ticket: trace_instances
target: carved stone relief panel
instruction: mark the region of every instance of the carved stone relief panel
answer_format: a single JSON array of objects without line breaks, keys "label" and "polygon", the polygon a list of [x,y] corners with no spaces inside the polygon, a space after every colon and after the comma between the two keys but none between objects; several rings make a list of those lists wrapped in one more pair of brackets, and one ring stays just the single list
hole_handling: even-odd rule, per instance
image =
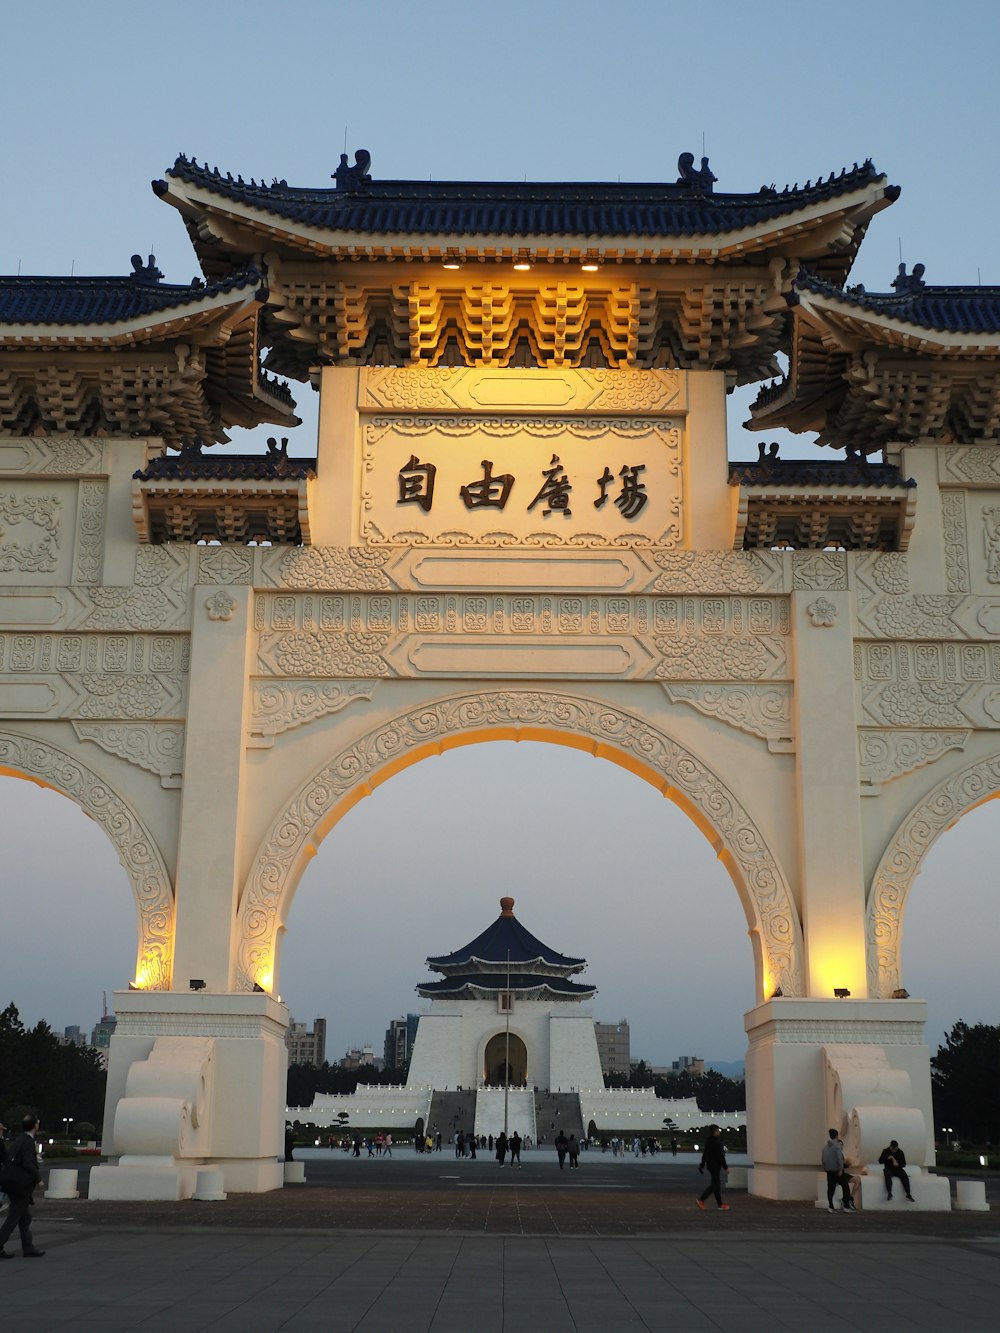
[{"label": "carved stone relief panel", "polygon": [[669,593],[734,593],[779,592],[784,590],[785,558],[778,554],[761,552],[657,551],[650,554],[661,572],[653,584],[653,591]]},{"label": "carved stone relief panel", "polygon": [[0,633],[0,712],[13,717],[142,718],[183,717],[190,644],[187,637],[125,634],[116,635],[96,634]]},{"label": "carved stone relief panel", "polygon": [[949,751],[955,749],[964,749],[972,733],[968,730],[942,731],[884,730],[861,728],[858,732],[859,754],[859,769],[863,795],[875,795],[882,784],[936,761]]},{"label": "carved stone relief panel", "polygon": [[170,723],[96,723],[74,722],[74,730],[79,738],[97,744],[100,748],[158,776],[164,788],[179,788],[182,784],[184,731],[183,725]]},{"label": "carved stone relief panel", "polygon": [[941,490],[943,536],[945,559],[946,584],[949,592],[968,592],[971,586],[970,577],[965,494],[959,490]]},{"label": "carved stone relief panel", "polygon": [[107,484],[103,481],[82,481],[79,485],[77,509],[76,536],[73,576],[74,584],[95,585],[101,583],[105,535],[105,515]]},{"label": "carved stone relief panel", "polygon": [[773,752],[785,752],[792,749],[791,686],[786,684],[767,684],[714,685],[691,683],[665,684],[663,688],[670,700],[684,703],[704,714],[766,741]]},{"label": "carved stone relief panel", "polygon": [[940,480],[943,485],[965,484],[970,488],[981,486],[1000,488],[1000,452],[995,445],[987,446],[968,446],[944,448],[940,447],[936,450]]},{"label": "carved stone relief panel", "polygon": [[82,476],[104,475],[104,441],[92,438],[56,437],[0,439],[0,486],[5,475]]},{"label": "carved stone relief panel", "polygon": [[259,594],[255,607],[261,672],[280,676],[361,677],[458,674],[611,674],[625,678],[751,680],[788,676],[788,606],[785,598],[700,597],[646,598],[532,595],[302,595]]},{"label": "carved stone relief panel", "polygon": [[796,552],[791,555],[793,588],[797,590],[847,590],[847,553],[827,552]]},{"label": "carved stone relief panel", "polygon": [[264,549],[259,555],[263,584],[304,590],[359,591],[378,591],[395,586],[384,570],[393,558],[393,551],[383,548],[302,547],[285,550],[277,548]]},{"label": "carved stone relief panel", "polygon": [[895,727],[961,728],[970,726],[993,729],[1000,723],[1000,643],[901,643],[863,642],[855,645],[856,665],[865,715],[877,725]]},{"label": "carved stone relief panel", "polygon": [[377,688],[376,682],[268,680],[252,682],[251,724],[251,744],[257,747],[271,746],[275,736],[341,710],[358,700],[371,700]]},{"label": "carved stone relief panel", "polygon": [[31,483],[22,482],[0,487],[0,582],[18,584],[68,582],[68,553],[72,535],[72,509],[67,510],[66,505],[75,499],[75,487],[64,485],[56,490]]},{"label": "carved stone relief panel", "polygon": [[852,554],[847,559],[853,562],[853,583],[857,605],[862,610],[883,594],[902,595],[910,591],[909,572],[906,553],[898,552]]},{"label": "carved stone relief panel", "polygon": [[168,989],[171,983],[173,959],[173,888],[156,841],[124,796],[117,794],[105,779],[92,772],[80,757],[35,739],[0,730],[0,767],[41,781],[75,801],[109,836],[127,873],[137,901],[139,924],[139,943],[136,978],[145,989]]},{"label": "carved stone relief panel", "polygon": [[666,419],[630,418],[484,417],[376,417],[363,424],[362,537],[373,545],[501,548],[518,545],[543,548],[639,546],[678,547],[683,543],[683,432],[678,422]]},{"label": "carved stone relief panel", "polygon": [[244,585],[253,583],[253,555],[251,551],[236,548],[227,545],[200,549],[198,553],[198,574],[197,581],[202,584],[221,584]]},{"label": "carved stone relief panel", "polygon": [[321,825],[326,825],[340,801],[384,767],[466,731],[537,728],[591,738],[599,744],[629,754],[651,772],[663,776],[681,800],[696,811],[732,864],[751,927],[759,933],[764,971],[757,981],[761,998],[779,986],[787,997],[802,994],[801,929],[785,876],[752,818],[734,795],[699,759],[642,719],[597,701],[534,690],[505,689],[490,693],[477,692],[423,705],[376,728],[334,757],[280,807],[264,833],[240,899],[238,987],[249,991],[262,974],[273,972],[276,924],[283,918],[283,895],[293,892]]},{"label": "carved stone relief panel", "polygon": [[367,367],[362,370],[359,395],[360,409],[459,413],[474,410],[536,413],[542,410],[609,413],[684,412],[686,403],[686,379],[679,370],[589,369],[564,370],[465,368],[420,369]]}]

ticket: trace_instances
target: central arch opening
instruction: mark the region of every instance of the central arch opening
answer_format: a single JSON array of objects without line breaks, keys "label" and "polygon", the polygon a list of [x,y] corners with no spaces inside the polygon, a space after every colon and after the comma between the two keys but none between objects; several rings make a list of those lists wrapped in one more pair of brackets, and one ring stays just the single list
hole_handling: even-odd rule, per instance
[{"label": "central arch opening", "polygon": [[508,1071],[510,1087],[521,1087],[527,1085],[527,1050],[524,1042],[517,1034],[501,1032],[493,1036],[487,1043],[484,1056],[484,1081],[488,1086],[499,1087],[508,1086]]}]

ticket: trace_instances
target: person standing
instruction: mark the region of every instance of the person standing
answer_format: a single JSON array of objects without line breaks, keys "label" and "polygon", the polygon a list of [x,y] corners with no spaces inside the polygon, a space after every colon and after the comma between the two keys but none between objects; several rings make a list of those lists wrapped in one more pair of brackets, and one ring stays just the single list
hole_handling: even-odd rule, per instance
[{"label": "person standing", "polygon": [[828,1132],[828,1141],[823,1147],[821,1161],[827,1177],[828,1212],[835,1213],[834,1198],[838,1184],[842,1189],[842,1205],[844,1213],[856,1211],[850,1195],[850,1178],[845,1169],[843,1146],[836,1129],[831,1128]]},{"label": "person standing", "polygon": [[565,1158],[568,1150],[568,1141],[561,1128],[555,1140],[555,1146],[557,1151],[559,1167],[560,1170],[564,1169]]},{"label": "person standing", "polygon": [[390,1158],[392,1157],[392,1150],[393,1142],[391,1133],[386,1133],[384,1138],[383,1147],[384,1156]]},{"label": "person standing", "polygon": [[577,1169],[579,1165],[580,1144],[576,1138],[575,1134],[571,1134],[568,1141],[567,1148],[570,1169]]},{"label": "person standing", "polygon": [[505,1132],[501,1131],[497,1136],[495,1141],[496,1147],[496,1160],[501,1168],[504,1164],[507,1148],[507,1140]]},{"label": "person standing", "polygon": [[512,1169],[516,1165],[520,1169],[521,1165],[520,1154],[521,1152],[522,1140],[516,1129],[510,1140],[510,1149],[511,1159],[510,1164]]},{"label": "person standing", "polygon": [[35,1248],[31,1231],[31,1209],[34,1189],[42,1182],[35,1140],[38,1128],[37,1118],[30,1114],[24,1117],[22,1133],[14,1140],[9,1151],[7,1164],[4,1169],[7,1182],[4,1187],[10,1201],[8,1214],[0,1230],[0,1259],[9,1258],[3,1247],[15,1228],[19,1229],[23,1257],[42,1257],[45,1252]]},{"label": "person standing", "polygon": [[712,1124],[709,1128],[709,1135],[699,1166],[699,1173],[703,1174],[707,1167],[710,1175],[710,1183],[698,1199],[697,1204],[703,1211],[708,1197],[714,1194],[719,1211],[729,1211],[729,1205],[723,1202],[721,1191],[721,1175],[724,1171],[729,1173],[720,1128]]},{"label": "person standing", "polygon": [[887,1199],[892,1200],[892,1182],[894,1177],[900,1179],[903,1185],[906,1199],[911,1202],[915,1201],[911,1193],[909,1178],[905,1169],[906,1163],[905,1153],[899,1146],[898,1141],[892,1139],[890,1143],[882,1152],[878,1160],[879,1164],[883,1166],[884,1179],[887,1193]]}]

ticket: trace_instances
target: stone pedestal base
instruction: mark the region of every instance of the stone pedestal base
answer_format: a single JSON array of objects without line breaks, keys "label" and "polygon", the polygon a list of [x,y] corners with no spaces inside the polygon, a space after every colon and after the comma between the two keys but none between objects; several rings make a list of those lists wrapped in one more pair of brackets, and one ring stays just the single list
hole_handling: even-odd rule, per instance
[{"label": "stone pedestal base", "polygon": [[110,1048],[104,1147],[113,1164],[95,1168],[91,1175],[90,1198],[167,1200],[191,1198],[199,1169],[219,1171],[226,1192],[265,1192],[283,1187],[284,1106],[287,1059],[284,1037],[288,1022],[288,1009],[265,993],[154,992],[130,991],[115,993],[118,1024]]},{"label": "stone pedestal base", "polygon": [[[949,1181],[945,1178],[925,1173],[918,1167],[907,1167],[914,1201],[907,1200],[900,1182],[896,1179],[892,1198],[887,1198],[881,1167],[874,1163],[867,1168],[868,1175],[852,1177],[852,1199],[858,1211],[933,1212],[950,1212],[952,1207]],[[826,1176],[823,1172],[818,1178],[816,1202],[817,1209],[827,1210]],[[834,1201],[835,1208],[839,1211],[841,1206],[841,1192],[838,1186]]]},{"label": "stone pedestal base", "polygon": [[[906,1125],[907,1133],[891,1130],[905,1148],[908,1161],[926,1167],[934,1166],[929,1051],[924,1041],[925,1003],[917,1000],[786,999],[777,997],[749,1012],[744,1018],[749,1040],[747,1061],[748,1151],[754,1165],[750,1175],[750,1192],[767,1198],[808,1200],[816,1198],[816,1174],[829,1127],[846,1135],[857,1100],[863,1102],[864,1124]],[[883,1071],[865,1081],[872,1060],[883,1061],[892,1078]],[[879,1106],[879,1085],[891,1086],[892,1104]],[[851,1069],[851,1053],[857,1053],[858,1077],[853,1081],[842,1071]],[[843,1076],[831,1073],[831,1059]]]}]

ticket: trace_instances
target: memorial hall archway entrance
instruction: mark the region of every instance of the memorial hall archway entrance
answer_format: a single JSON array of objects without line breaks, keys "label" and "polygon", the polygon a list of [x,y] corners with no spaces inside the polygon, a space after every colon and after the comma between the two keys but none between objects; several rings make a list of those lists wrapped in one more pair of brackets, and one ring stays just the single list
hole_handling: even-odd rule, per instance
[{"label": "memorial hall archway entrance", "polygon": [[529,1074],[528,1052],[524,1042],[519,1035],[500,1032],[490,1039],[486,1047],[484,1059],[484,1082],[492,1087],[522,1087],[527,1085]]}]

